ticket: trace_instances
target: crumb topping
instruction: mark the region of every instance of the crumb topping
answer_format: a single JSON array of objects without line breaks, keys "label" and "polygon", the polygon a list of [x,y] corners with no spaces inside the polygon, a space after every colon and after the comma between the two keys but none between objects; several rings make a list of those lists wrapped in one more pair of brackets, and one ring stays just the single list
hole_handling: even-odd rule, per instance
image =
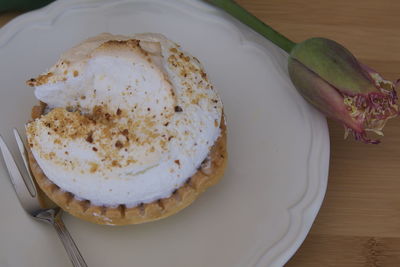
[{"label": "crumb topping", "polygon": [[[87,114],[83,114],[78,111],[71,112],[61,108],[56,108],[33,122],[27,125],[27,133],[30,138],[28,140],[30,147],[34,147],[38,151],[40,151],[40,156],[46,159],[54,160],[55,153],[42,151],[39,139],[34,137],[40,136],[45,130],[55,146],[60,147],[80,139],[92,145],[92,151],[99,154],[98,157],[102,159],[102,165],[108,168],[119,167],[125,167],[132,163],[141,161],[141,159],[135,157],[133,152],[132,156],[126,157],[127,153],[134,150],[144,150],[146,155],[156,152],[155,146],[158,148],[158,153],[162,153],[167,152],[173,131],[164,127],[160,127],[157,119],[150,115],[139,115],[132,119],[127,111],[119,109],[119,112],[113,114],[108,110],[107,106],[95,106],[91,113]],[[65,160],[61,160],[57,163],[69,167],[75,164]],[[91,166],[90,170],[91,174],[99,168]],[[68,151],[64,154],[68,156]]]},{"label": "crumb topping", "polygon": [[[220,124],[222,113],[222,104],[201,65],[197,59],[184,52],[176,45],[158,36],[140,39],[124,38],[99,42],[94,39],[69,51],[48,73],[26,82],[42,92],[40,100],[49,104],[45,113],[39,112],[26,128],[29,145],[39,164],[45,164],[44,172],[51,168],[55,183],[61,182],[62,187],[81,197],[86,199],[113,198],[117,202],[124,196],[130,195],[131,203],[143,193],[143,197],[158,193],[154,189],[159,183],[163,194],[168,195],[173,188],[179,187],[199,166],[220,133]],[[95,180],[98,187],[95,194],[85,187],[89,180]],[[137,187],[125,188],[122,182],[137,183]],[[147,190],[139,190],[142,185]]]}]

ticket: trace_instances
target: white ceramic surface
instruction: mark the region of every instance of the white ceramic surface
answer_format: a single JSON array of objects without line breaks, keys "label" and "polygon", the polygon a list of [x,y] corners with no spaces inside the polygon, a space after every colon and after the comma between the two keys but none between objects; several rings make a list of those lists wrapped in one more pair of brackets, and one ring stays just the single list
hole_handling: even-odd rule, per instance
[{"label": "white ceramic surface", "polygon": [[[17,127],[21,130],[29,117],[31,106],[36,103],[32,89],[25,86],[24,81],[40,73],[55,62],[61,52],[87,37],[103,32],[126,34],[141,32],[161,32],[200,59],[223,100],[228,122],[229,167],[223,180],[216,186],[210,189],[191,206],[178,214],[167,219],[142,225],[121,227],[97,226],[65,215],[66,223],[90,266],[167,266],[281,266],[291,257],[307,235],[324,197],[327,181],[329,157],[329,138],[325,119],[298,95],[287,76],[285,53],[222,12],[200,1],[189,0],[103,1],[64,0],[56,2],[45,8],[18,17],[0,30],[0,132],[12,146],[12,151],[16,154],[16,146],[11,137],[11,127]],[[3,164],[0,171],[0,266],[11,267],[34,266],[71,266],[53,228],[32,220],[20,208]]]}]

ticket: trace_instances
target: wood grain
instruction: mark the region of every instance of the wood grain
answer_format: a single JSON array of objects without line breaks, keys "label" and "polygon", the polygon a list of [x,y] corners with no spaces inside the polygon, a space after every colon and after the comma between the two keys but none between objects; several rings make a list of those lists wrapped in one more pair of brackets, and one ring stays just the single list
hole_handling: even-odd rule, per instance
[{"label": "wood grain", "polygon": [[[383,267],[400,266],[400,121],[395,119],[389,122],[386,128],[383,143],[379,145],[364,145],[351,140],[343,140],[343,127],[329,120],[331,144],[331,158],[328,188],[324,203],[307,239],[286,266],[292,267],[303,266],[317,267],[330,266],[376,266]],[[236,0],[243,6],[267,23],[294,41],[300,41],[310,37],[320,36],[333,39],[343,44],[355,54],[360,60],[379,71],[385,78],[393,80],[400,77],[400,2],[396,0],[268,0]],[[0,26],[17,14],[17,13],[0,14]]]},{"label": "wood grain", "polygon": [[6,13],[0,13],[0,27],[2,26],[12,19],[20,14],[22,14],[22,12],[10,12]]},{"label": "wood grain", "polygon": [[[349,140],[343,140],[343,127],[329,120],[331,144],[331,155],[330,172],[327,193],[322,207],[309,235],[299,250],[286,266],[400,266],[400,121],[395,119],[389,122],[385,130],[385,136],[381,145],[365,145]],[[360,60],[379,71],[385,78],[393,80],[400,77],[400,30],[400,1],[388,0],[377,1],[373,0],[309,0],[305,1],[287,0],[238,0],[239,3],[263,20],[294,41],[300,41],[310,37],[319,36],[330,38],[342,43],[354,53]]]}]

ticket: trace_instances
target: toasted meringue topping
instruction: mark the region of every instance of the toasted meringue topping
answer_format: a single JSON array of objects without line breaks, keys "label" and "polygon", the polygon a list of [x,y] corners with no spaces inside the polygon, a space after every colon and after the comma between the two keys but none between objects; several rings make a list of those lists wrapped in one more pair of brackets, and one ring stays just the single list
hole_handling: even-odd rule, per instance
[{"label": "toasted meringue topping", "polygon": [[97,205],[115,206],[121,204],[132,206],[170,196],[173,191],[181,186],[195,172],[207,155],[220,133],[219,127],[222,114],[222,103],[209,81],[201,65],[197,59],[182,51],[179,46],[159,34],[138,34],[130,37],[102,34],[87,40],[63,54],[57,64],[46,73],[28,81],[28,84],[35,87],[35,94],[37,98],[48,105],[48,113],[35,120],[27,125],[27,136],[34,157],[48,178],[62,189],[72,193],[78,198],[86,199]]}]

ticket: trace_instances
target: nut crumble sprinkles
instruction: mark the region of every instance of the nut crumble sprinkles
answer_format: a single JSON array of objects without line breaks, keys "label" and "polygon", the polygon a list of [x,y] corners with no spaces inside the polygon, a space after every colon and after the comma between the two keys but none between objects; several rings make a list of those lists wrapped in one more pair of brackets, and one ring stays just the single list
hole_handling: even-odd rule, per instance
[{"label": "nut crumble sprinkles", "polygon": [[159,34],[137,34],[130,37],[102,34],[85,41],[63,54],[57,64],[50,68],[48,72],[33,79],[27,80],[27,84],[35,88],[35,95],[43,104],[41,108],[43,112],[26,126],[28,141],[34,159],[49,180],[63,190],[72,194],[78,199],[88,200],[93,205],[109,207],[121,205],[132,207],[169,197],[175,191],[184,185],[187,180],[197,172],[201,164],[208,156],[212,147],[221,137],[221,125],[223,118],[223,109],[221,100],[211,84],[202,66],[196,58],[181,50],[179,46]]}]

